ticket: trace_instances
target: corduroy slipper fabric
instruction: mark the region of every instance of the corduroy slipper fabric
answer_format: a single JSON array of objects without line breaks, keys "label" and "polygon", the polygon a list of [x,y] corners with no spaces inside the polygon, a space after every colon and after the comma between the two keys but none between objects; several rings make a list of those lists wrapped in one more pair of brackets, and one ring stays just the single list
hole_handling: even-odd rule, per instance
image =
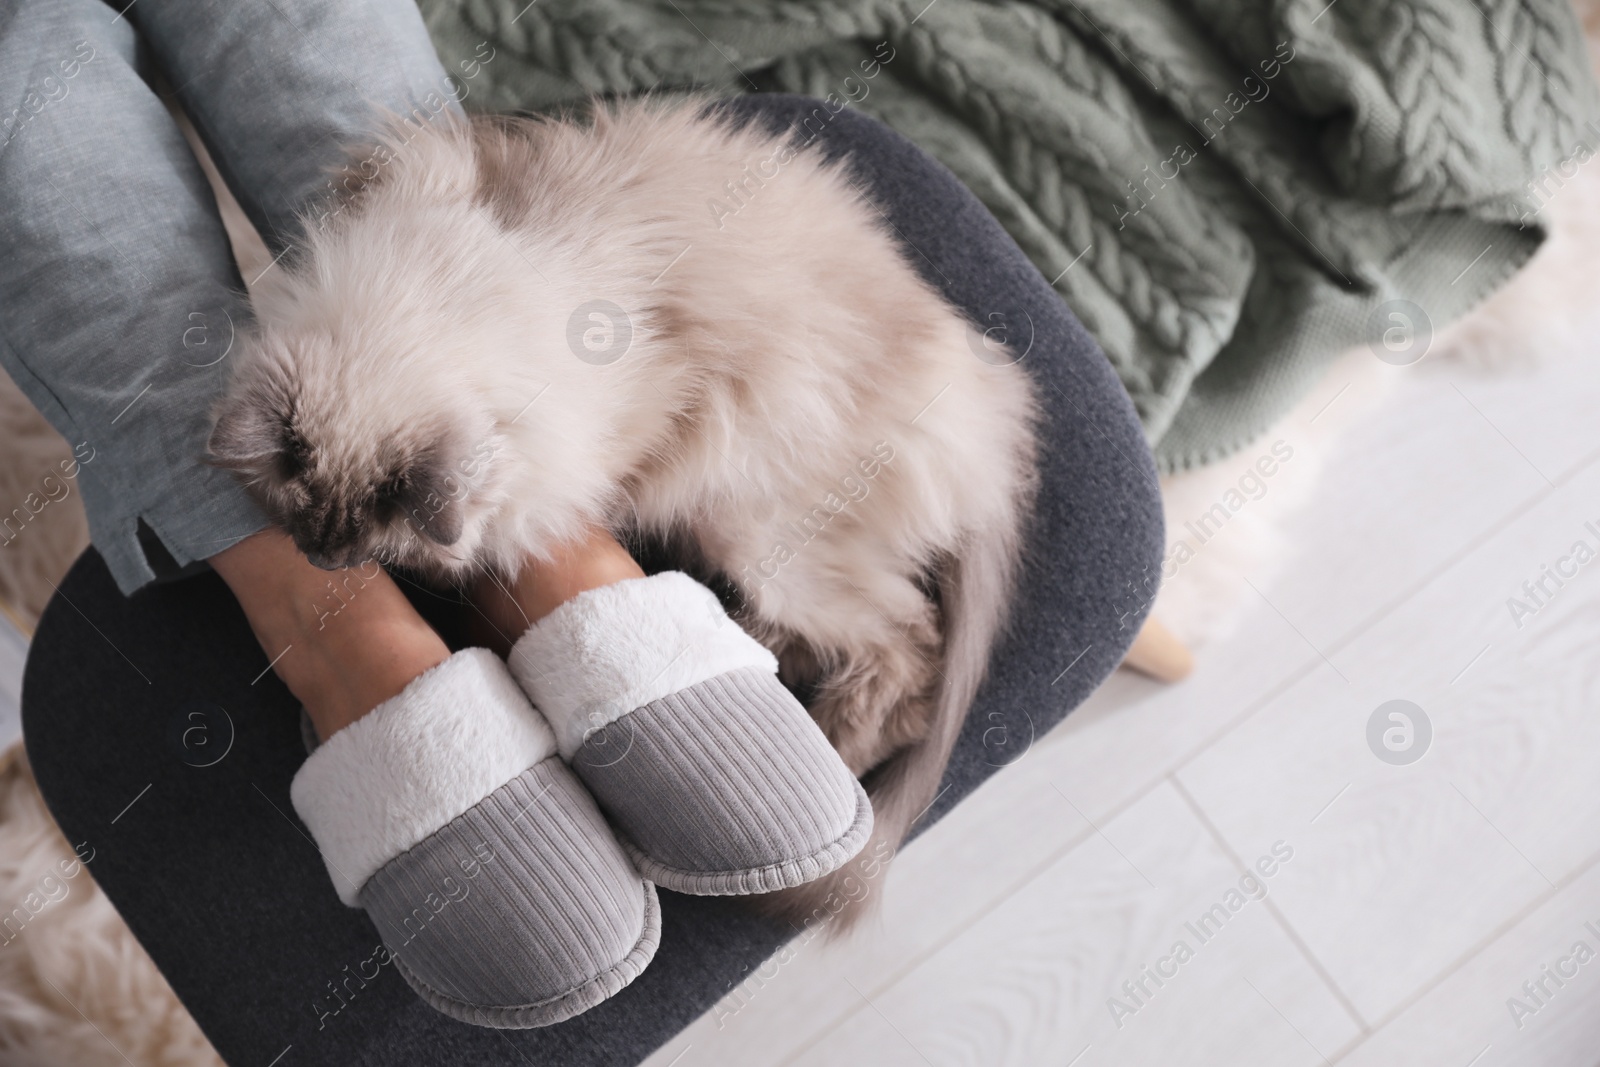
[{"label": "corduroy slipper fabric", "polygon": [[711,591],[681,572],[668,572],[592,589],[563,604],[520,637],[508,659],[513,674],[555,729],[560,752],[605,811],[625,848],[646,878],[666,888],[699,896],[762,893],[805,883],[837,869],[863,848],[872,829],[871,802],[805,709],[778,680],[776,658],[731,620]]},{"label": "corduroy slipper fabric", "polygon": [[654,887],[642,880],[584,787],[560,760],[551,727],[529,704],[502,662],[487,650],[468,648],[412,681],[405,690],[316,747],[292,782],[291,800],[318,846],[342,902],[366,910],[402,975],[424,1001],[445,1014],[472,1024],[506,1029],[551,1025],[594,1006],[629,984],[653,957],[661,931]]}]

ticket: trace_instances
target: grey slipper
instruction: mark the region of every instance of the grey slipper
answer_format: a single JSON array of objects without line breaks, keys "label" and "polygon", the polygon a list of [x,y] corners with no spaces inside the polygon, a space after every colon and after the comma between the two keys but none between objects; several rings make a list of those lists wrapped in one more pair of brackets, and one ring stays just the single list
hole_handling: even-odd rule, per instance
[{"label": "grey slipper", "polygon": [[778,680],[776,658],[732,621],[710,591],[683,573],[669,572],[585,591],[542,619],[517,641],[509,660],[512,673],[554,727],[561,753],[604,810],[643,876],[665,888],[700,895],[758,894],[805,883],[839,868],[865,846],[872,828],[872,809],[866,794],[805,710]]},{"label": "grey slipper", "polygon": [[652,958],[659,940],[660,918],[654,887],[641,879],[586,790],[560,760],[549,724],[530,706],[503,664],[487,650],[469,648],[415,679],[401,693],[318,745],[292,781],[291,801],[317,844],[342,902],[368,912],[399,972],[429,1006],[464,1022],[496,1028],[526,1028],[554,1024],[598,1004],[631,982]]}]

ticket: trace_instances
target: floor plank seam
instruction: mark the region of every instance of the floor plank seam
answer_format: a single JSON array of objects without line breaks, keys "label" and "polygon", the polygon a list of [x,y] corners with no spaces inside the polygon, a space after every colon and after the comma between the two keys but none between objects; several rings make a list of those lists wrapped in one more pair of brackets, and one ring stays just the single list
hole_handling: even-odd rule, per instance
[{"label": "floor plank seam", "polygon": [[[1017,894],[1095,834],[1094,826],[1090,823],[1085,832],[1071,839],[1033,867],[1018,880],[976,911],[968,920],[952,928],[946,936],[937,939],[868,992],[857,991],[863,1003],[871,1005],[870,997],[878,997],[909,976],[960,936]],[[823,1039],[860,1013],[863,1004],[857,1004],[839,1014],[781,1061],[778,1067],[787,1067],[813,1048]]]},{"label": "floor plank seam", "polygon": [[[871,996],[879,996],[914,972],[964,933],[1032,883],[1096,833],[1093,823],[1088,823],[1086,830],[1053,851],[983,908],[936,940],[871,990]],[[1171,766],[1159,773],[1100,816],[1100,822],[1109,823],[1149,796],[1165,781],[1265,706],[1302,681],[1321,663],[1319,659],[1310,656],[1304,663],[1271,688],[1243,712],[1176,760]],[[781,1061],[778,1067],[788,1067],[832,1032],[859,1014],[861,1007],[856,1005],[837,1016]],[[1054,788],[1054,777],[1047,782]]]},{"label": "floor plank seam", "polygon": [[[1278,907],[1270,896],[1263,897],[1262,902],[1281,930],[1354,1022],[1360,1035],[1371,1033],[1371,1027],[1342,988]],[[1175,790],[1188,806],[1218,847],[1242,874],[1252,870],[1234,849],[1177,774],[1168,776]]]},{"label": "floor plank seam", "polygon": [[1374,1023],[1369,1033],[1347,1044],[1328,1059],[1335,1065],[1360,1047],[1364,1042],[1377,1035],[1449,978],[1466,966],[1546,904],[1600,863],[1600,850],[1581,862],[1550,889],[1542,891],[1429,980],[1423,983],[1407,998]]}]

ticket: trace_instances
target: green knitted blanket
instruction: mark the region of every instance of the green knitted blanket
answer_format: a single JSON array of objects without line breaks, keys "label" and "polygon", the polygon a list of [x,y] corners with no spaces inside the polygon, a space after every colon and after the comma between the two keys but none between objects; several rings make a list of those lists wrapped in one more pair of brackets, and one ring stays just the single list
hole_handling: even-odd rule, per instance
[{"label": "green knitted blanket", "polygon": [[1364,343],[1392,363],[1419,357],[1430,335],[1500,286],[1544,239],[1537,209],[1600,144],[1600,104],[1575,16],[1559,0],[788,0],[420,0],[425,19],[467,108],[547,110],[594,96],[696,87],[723,94],[764,91],[800,92],[875,115],[941,160],[979,195],[1098,340],[1133,397],[1163,470],[1185,469],[1244,447],[1310,387],[1331,355]]}]

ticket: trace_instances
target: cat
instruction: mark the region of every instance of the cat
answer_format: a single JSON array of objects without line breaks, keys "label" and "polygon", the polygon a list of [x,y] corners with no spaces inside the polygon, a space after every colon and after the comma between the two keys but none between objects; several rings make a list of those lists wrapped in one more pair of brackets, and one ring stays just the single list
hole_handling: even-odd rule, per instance
[{"label": "cat", "polygon": [[[586,120],[482,116],[405,129],[403,148],[374,150],[337,211],[307,222],[305,238],[252,295],[257,323],[242,340],[209,443],[211,461],[232,470],[313,562],[329,567],[379,559],[447,578],[507,571],[598,524],[672,544],[683,569],[736,591],[739,622],[778,656],[783,680],[813,694],[809,709],[854,774],[870,774],[877,857],[894,848],[932,800],[1006,614],[1034,489],[1036,402],[1026,374],[919,276],[848,168],[786,134],[736,122],[702,102],[647,101],[596,107]],[[773,910],[796,919],[835,898],[850,869],[779,895]]]}]

